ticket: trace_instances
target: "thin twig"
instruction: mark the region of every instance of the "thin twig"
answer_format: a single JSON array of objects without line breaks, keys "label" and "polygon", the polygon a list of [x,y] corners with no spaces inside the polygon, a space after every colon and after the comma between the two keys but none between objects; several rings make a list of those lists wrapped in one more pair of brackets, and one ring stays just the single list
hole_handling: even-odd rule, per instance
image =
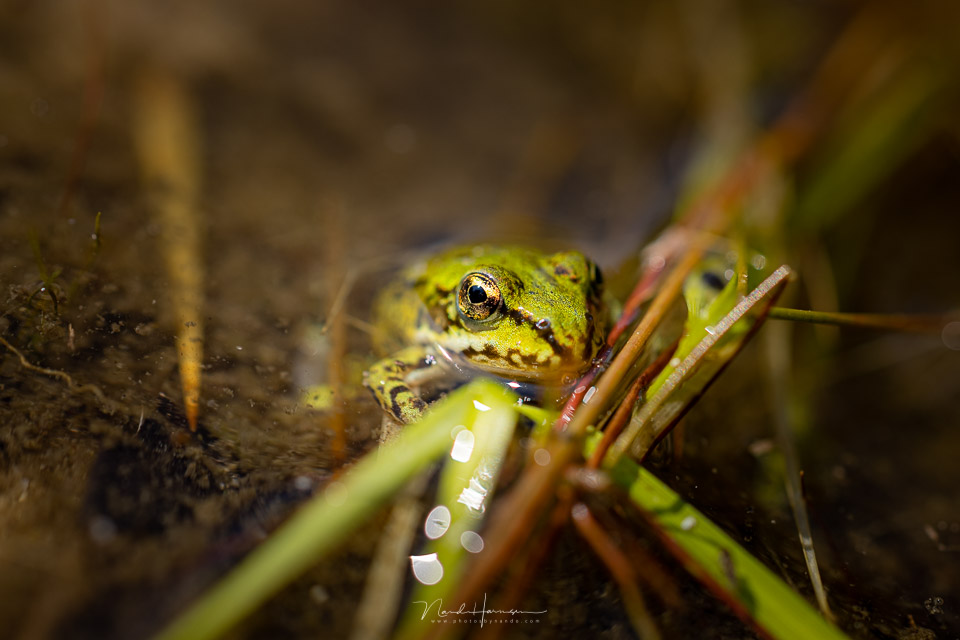
[{"label": "thin twig", "polygon": [[22,367],[28,370],[48,376],[65,382],[71,391],[77,393],[91,393],[98,401],[114,410],[113,403],[106,398],[101,390],[96,385],[90,384],[77,384],[70,375],[62,371],[39,366],[32,363],[20,351],[4,338],[0,335],[0,343],[13,354],[17,356]]},{"label": "thin twig", "polygon": [[660,638],[660,634],[647,608],[637,582],[637,576],[630,561],[596,521],[585,504],[577,503],[571,508],[571,516],[578,533],[591,547],[606,567],[618,585],[625,608],[633,626],[642,640],[656,640]]},{"label": "thin twig", "polygon": [[687,244],[690,232],[680,228],[671,228],[665,232],[655,241],[644,249],[642,270],[638,282],[629,296],[617,320],[607,336],[604,347],[595,358],[591,367],[578,382],[561,411],[560,416],[554,428],[559,431],[563,430],[570,421],[597,377],[606,370],[614,356],[614,349],[623,332],[634,322],[641,306],[648,301],[653,295],[666,267]]}]

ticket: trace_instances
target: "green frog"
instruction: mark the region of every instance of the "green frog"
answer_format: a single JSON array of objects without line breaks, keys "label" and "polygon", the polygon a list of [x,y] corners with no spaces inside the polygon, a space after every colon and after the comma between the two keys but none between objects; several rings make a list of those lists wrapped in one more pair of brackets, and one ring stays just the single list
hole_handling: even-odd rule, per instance
[{"label": "green frog", "polygon": [[525,247],[478,245],[454,248],[412,265],[380,293],[374,305],[375,349],[388,356],[368,369],[364,382],[385,411],[402,424],[417,421],[427,407],[416,390],[424,384],[487,373],[519,384],[548,385],[567,384],[584,371],[604,342],[609,319],[601,275],[596,265],[579,252],[546,253]]}]

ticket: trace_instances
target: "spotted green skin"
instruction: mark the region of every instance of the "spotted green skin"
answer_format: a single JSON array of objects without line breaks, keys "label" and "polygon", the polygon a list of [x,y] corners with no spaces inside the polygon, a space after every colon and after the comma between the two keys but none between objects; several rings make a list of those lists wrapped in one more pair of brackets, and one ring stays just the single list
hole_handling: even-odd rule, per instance
[{"label": "spotted green skin", "polygon": [[[542,384],[557,383],[583,371],[604,342],[608,316],[597,268],[578,251],[549,254],[523,247],[478,245],[454,248],[412,265],[382,290],[375,303],[376,349],[390,355],[369,369],[364,381],[385,411],[404,424],[416,421],[427,407],[414,390],[418,383],[457,371],[466,375],[478,372]],[[477,271],[496,280],[502,296],[500,311],[490,321],[478,322],[463,317],[457,308],[458,287],[465,275]]]}]

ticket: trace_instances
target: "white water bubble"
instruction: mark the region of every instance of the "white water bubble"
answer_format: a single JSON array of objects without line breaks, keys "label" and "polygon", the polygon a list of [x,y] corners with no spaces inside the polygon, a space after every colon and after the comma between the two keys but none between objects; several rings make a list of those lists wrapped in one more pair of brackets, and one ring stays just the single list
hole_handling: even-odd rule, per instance
[{"label": "white water bubble", "polygon": [[946,347],[952,350],[956,350],[960,351],[960,322],[954,321],[945,325],[942,331],[941,336],[943,342]]},{"label": "white water bubble", "polygon": [[419,556],[410,556],[412,570],[415,578],[421,583],[427,585],[432,585],[437,583],[442,579],[444,571],[436,553]]},{"label": "white water bubble", "polygon": [[424,523],[424,531],[426,536],[431,539],[435,539],[439,538],[445,534],[449,528],[451,523],[451,511],[445,506],[439,505],[430,511]]},{"label": "white water bubble", "polygon": [[467,429],[463,429],[456,434],[455,440],[450,453],[450,457],[457,462],[467,462],[470,458],[474,449],[475,443],[475,437],[472,431]]},{"label": "white water bubble", "polygon": [[551,457],[550,452],[543,448],[539,448],[533,453],[534,461],[538,464],[542,466],[546,466],[550,463]]},{"label": "white water bubble", "polygon": [[469,530],[462,533],[461,538],[460,537],[461,546],[467,551],[474,554],[479,553],[484,549],[484,542],[481,536],[475,532]]}]

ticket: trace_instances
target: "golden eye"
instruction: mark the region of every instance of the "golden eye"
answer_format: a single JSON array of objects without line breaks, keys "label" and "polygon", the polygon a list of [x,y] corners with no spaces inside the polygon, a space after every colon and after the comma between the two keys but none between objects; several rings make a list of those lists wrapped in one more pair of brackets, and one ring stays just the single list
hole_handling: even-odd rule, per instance
[{"label": "golden eye", "polygon": [[481,273],[469,273],[461,281],[458,293],[458,305],[461,315],[470,320],[477,321],[486,321],[495,317],[500,307],[502,298],[500,289],[495,280],[489,276]]}]

